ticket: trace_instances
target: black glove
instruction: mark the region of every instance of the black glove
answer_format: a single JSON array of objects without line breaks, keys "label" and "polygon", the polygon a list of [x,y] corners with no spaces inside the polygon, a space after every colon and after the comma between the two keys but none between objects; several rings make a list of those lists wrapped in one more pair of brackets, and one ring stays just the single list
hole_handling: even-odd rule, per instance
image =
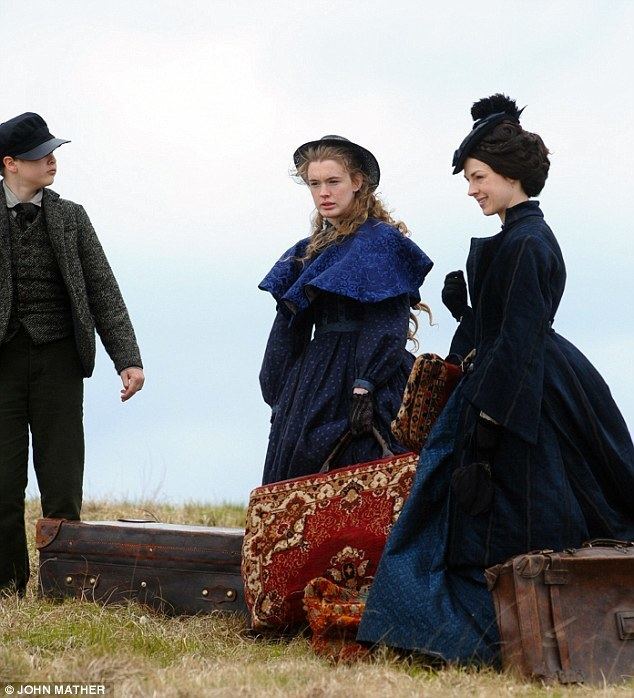
[{"label": "black glove", "polygon": [[469,514],[475,516],[490,509],[494,495],[494,487],[491,477],[491,463],[500,442],[504,428],[478,415],[475,431],[475,462],[458,467],[453,473],[451,479],[451,490],[461,508]]},{"label": "black glove", "polygon": [[468,302],[467,287],[463,272],[459,270],[450,273],[446,275],[441,296],[443,304],[448,308],[454,318],[459,322],[468,307]]},{"label": "black glove", "polygon": [[452,352],[445,357],[445,362],[457,366],[462,366],[464,359],[462,356],[454,352]]},{"label": "black glove", "polygon": [[475,516],[490,509],[493,499],[494,491],[489,462],[475,462],[468,465],[459,466],[451,475],[451,490],[456,500],[462,509],[471,516]]},{"label": "black glove", "polygon": [[355,436],[371,432],[373,424],[373,406],[372,393],[353,393],[351,403],[349,416],[350,428],[351,433]]}]

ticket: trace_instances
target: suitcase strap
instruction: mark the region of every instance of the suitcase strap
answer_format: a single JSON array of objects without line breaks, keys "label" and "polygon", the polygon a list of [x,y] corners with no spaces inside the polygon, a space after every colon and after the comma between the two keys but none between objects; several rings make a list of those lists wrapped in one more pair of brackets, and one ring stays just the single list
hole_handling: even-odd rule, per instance
[{"label": "suitcase strap", "polygon": [[557,671],[557,676],[561,684],[578,683],[584,683],[584,676],[582,672],[572,668],[569,647],[566,632],[566,626],[573,622],[570,620],[564,620],[561,608],[559,584],[548,584],[553,625],[553,630],[555,635],[560,661],[561,670]]},{"label": "suitcase strap", "polygon": [[538,601],[534,579],[525,579],[521,577],[516,577],[516,596],[522,648],[530,671],[534,675],[540,677],[547,677],[549,673],[544,661],[542,632],[540,627]]},{"label": "suitcase strap", "polygon": [[[537,569],[529,575],[525,570],[516,579],[516,595],[522,647],[530,672],[537,677],[552,678],[556,677],[561,684],[584,683],[584,676],[582,672],[573,668],[570,654],[570,650],[565,628],[573,621],[564,618],[561,606],[559,586],[566,581],[566,571],[551,569],[552,559],[548,558],[547,566],[544,570],[544,559]],[[545,585],[548,591],[553,629],[549,635],[555,639],[559,658],[559,668],[554,674],[545,661],[544,648],[545,629],[541,627],[537,589],[538,584]]]}]

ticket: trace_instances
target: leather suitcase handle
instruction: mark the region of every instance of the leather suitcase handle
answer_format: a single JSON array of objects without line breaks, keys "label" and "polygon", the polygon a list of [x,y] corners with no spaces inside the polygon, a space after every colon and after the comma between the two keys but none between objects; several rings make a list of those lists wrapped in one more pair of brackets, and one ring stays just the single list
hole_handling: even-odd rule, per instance
[{"label": "leather suitcase handle", "polygon": [[[353,438],[351,431],[347,431],[339,441],[320,469],[318,473],[325,473],[330,472],[333,463]],[[382,450],[381,458],[386,458],[394,456],[387,443],[375,426],[372,426],[372,434]]]},{"label": "leather suitcase handle", "polygon": [[603,538],[596,538],[582,543],[582,548],[603,547],[634,547],[634,541],[626,541],[613,539]]}]

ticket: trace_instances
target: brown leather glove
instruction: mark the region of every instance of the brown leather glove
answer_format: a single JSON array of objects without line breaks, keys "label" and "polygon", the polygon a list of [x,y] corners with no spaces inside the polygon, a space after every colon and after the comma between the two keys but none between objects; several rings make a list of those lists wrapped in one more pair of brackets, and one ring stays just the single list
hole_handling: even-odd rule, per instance
[{"label": "brown leather glove", "polygon": [[350,428],[351,433],[355,436],[371,432],[373,424],[373,401],[371,392],[360,394],[353,392],[349,416]]}]

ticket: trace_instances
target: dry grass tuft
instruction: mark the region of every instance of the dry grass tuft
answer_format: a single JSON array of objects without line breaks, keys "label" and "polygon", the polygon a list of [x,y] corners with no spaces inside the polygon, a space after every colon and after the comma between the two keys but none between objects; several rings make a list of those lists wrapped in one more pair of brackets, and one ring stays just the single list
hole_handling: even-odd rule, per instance
[{"label": "dry grass tuft", "polygon": [[[616,698],[632,697],[633,685],[601,689],[546,687],[526,683],[497,672],[455,668],[437,670],[403,658],[384,648],[369,660],[352,666],[332,666],[312,654],[306,637],[281,640],[252,638],[247,632],[243,618],[217,615],[168,619],[135,604],[103,607],[91,603],[72,601],[54,603],[37,598],[32,580],[25,599],[6,598],[0,601],[0,681],[48,681],[105,682],[114,685],[116,696],[135,697],[250,696],[313,698],[426,697],[551,696],[555,698],[601,696]],[[83,514],[86,519],[101,520],[152,515],[164,522],[230,526],[243,525],[244,508],[230,505],[213,507],[193,502],[180,507],[150,502],[135,503],[87,502]],[[38,504],[31,500],[27,514],[31,533],[38,515]],[[31,539],[31,560],[36,570],[36,555]]]}]

